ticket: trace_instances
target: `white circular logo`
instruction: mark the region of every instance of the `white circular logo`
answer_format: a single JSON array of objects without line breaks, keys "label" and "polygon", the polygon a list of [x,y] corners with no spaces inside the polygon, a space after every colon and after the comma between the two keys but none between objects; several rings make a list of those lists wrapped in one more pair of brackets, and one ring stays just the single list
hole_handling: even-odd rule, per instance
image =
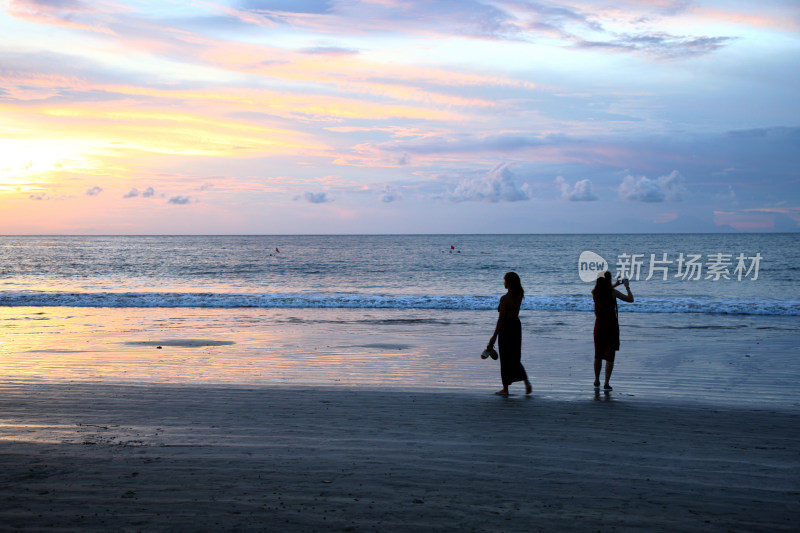
[{"label": "white circular logo", "polygon": [[590,251],[583,251],[580,255],[578,262],[578,268],[580,279],[585,282],[592,282],[596,281],[598,274],[607,270],[608,270],[608,263],[597,253]]}]

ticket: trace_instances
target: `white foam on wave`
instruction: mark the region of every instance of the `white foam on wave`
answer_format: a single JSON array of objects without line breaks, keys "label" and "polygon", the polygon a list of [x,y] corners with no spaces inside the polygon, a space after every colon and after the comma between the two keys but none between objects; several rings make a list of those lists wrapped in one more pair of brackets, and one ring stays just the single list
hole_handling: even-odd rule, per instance
[{"label": "white foam on wave", "polygon": [[[189,293],[155,292],[50,292],[21,291],[0,293],[0,306],[147,308],[312,308],[486,310],[497,309],[498,296],[469,295],[465,296],[440,296],[422,295],[335,293]],[[638,298],[635,304],[619,305],[620,312],[657,313],[687,313],[788,316],[800,316],[800,299],[756,299],[697,296],[666,298]],[[529,296],[524,300],[523,309],[534,310],[592,312],[593,306],[592,297],[585,295],[566,296]]]}]

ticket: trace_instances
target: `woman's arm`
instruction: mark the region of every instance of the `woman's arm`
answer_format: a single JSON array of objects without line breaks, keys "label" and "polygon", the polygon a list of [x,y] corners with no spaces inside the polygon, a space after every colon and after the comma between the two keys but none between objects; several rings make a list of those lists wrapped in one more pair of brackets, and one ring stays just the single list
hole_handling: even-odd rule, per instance
[{"label": "woman's arm", "polygon": [[493,347],[498,336],[502,324],[504,320],[506,315],[507,299],[505,295],[500,298],[500,302],[498,310],[499,311],[498,318],[494,332],[489,342],[488,347]]},{"label": "woman's arm", "polygon": [[627,294],[623,294],[614,288],[613,292],[615,297],[626,302],[630,303],[634,303],[634,297],[631,292],[629,285],[626,283],[624,283]]}]

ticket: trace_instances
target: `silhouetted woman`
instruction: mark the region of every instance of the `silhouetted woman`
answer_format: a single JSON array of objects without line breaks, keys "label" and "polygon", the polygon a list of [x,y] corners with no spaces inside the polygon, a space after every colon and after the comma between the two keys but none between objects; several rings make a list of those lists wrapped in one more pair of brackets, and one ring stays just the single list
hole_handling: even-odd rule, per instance
[{"label": "silhouetted woman", "polygon": [[594,386],[597,390],[600,386],[599,379],[603,360],[606,360],[604,391],[613,390],[609,383],[614,366],[615,354],[619,347],[620,342],[619,327],[617,312],[617,299],[630,303],[634,303],[634,298],[630,290],[627,279],[623,280],[627,294],[624,295],[614,288],[623,283],[618,281],[612,285],[610,272],[606,271],[598,277],[595,287],[592,291],[594,303],[594,310],[596,318],[594,330],[594,342],[595,348],[594,369],[595,377]]},{"label": "silhouetted woman", "polygon": [[504,277],[504,285],[508,292],[500,298],[498,310],[499,315],[496,327],[488,345],[489,349],[494,346],[495,341],[499,338],[499,355],[503,388],[495,393],[502,396],[509,396],[508,388],[510,384],[519,381],[524,381],[526,388],[526,394],[531,394],[532,388],[525,370],[521,362],[521,324],[519,318],[519,310],[524,297],[524,293],[519,276],[513,272],[508,272]]}]

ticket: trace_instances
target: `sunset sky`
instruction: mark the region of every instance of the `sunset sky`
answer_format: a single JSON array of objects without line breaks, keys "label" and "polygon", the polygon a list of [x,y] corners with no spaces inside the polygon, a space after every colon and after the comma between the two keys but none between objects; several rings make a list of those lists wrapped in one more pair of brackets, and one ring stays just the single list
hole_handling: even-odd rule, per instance
[{"label": "sunset sky", "polygon": [[644,0],[640,1],[426,0],[283,0],[175,1],[3,0],[0,25],[0,234],[566,233],[613,232],[799,231],[800,227],[800,3],[796,0]]}]

